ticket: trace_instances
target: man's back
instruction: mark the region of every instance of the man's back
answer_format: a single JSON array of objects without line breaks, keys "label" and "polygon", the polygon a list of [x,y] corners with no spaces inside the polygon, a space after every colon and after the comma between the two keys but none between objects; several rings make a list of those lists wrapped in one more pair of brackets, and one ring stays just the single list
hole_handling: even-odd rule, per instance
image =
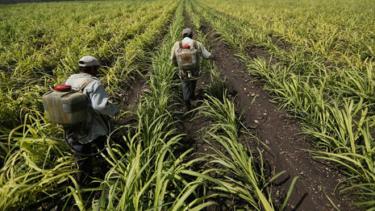
[{"label": "man's back", "polygon": [[79,132],[79,142],[83,144],[88,143],[100,136],[104,136],[109,133],[109,129],[105,119],[104,119],[103,115],[114,116],[117,111],[117,109],[111,105],[108,101],[108,96],[103,87],[98,79],[86,73],[78,73],[70,76],[65,83],[68,85],[72,86],[72,89],[77,90],[82,90],[84,94],[86,94],[89,100],[89,107],[91,108],[89,112],[89,117],[87,120],[85,125],[83,125]]}]

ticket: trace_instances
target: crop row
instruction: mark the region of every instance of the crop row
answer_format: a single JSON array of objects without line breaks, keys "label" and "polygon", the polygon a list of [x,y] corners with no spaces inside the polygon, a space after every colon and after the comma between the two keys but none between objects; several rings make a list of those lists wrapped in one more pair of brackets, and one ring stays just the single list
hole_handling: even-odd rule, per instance
[{"label": "crop row", "polygon": [[[375,118],[373,111],[374,99],[373,95],[375,86],[374,69],[373,35],[371,29],[373,25],[373,14],[368,14],[369,10],[364,9],[372,3],[364,1],[357,4],[343,13],[336,13],[344,5],[334,6],[324,9],[316,4],[304,2],[302,5],[309,8],[308,12],[302,7],[290,4],[284,8],[277,8],[270,2],[251,5],[240,1],[243,7],[217,0],[195,2],[197,13],[202,15],[224,38],[232,47],[237,48],[239,55],[248,66],[249,73],[259,77],[265,81],[267,89],[273,93],[276,100],[304,123],[305,132],[315,138],[317,149],[313,154],[317,158],[331,161],[347,178],[343,183],[341,190],[345,192],[354,192],[359,195],[358,204],[365,207],[374,207],[372,196],[375,190],[375,176],[374,161],[375,145],[373,137]],[[363,10],[360,15],[353,17],[349,15],[359,10]],[[258,51],[257,55],[252,54],[251,50]],[[371,19],[364,24],[362,20]]]}]

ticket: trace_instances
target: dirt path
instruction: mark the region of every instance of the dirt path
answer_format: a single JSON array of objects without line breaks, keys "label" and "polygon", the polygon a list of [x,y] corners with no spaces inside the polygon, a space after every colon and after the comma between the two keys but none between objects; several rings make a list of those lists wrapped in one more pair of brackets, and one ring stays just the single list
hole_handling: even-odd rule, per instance
[{"label": "dirt path", "polygon": [[[179,119],[181,120],[182,132],[186,135],[184,139],[184,145],[189,147],[193,146],[194,150],[193,154],[197,154],[207,151],[208,146],[201,138],[200,130],[205,127],[210,123],[208,119],[198,115],[196,111],[192,111],[188,113],[183,111],[183,116]],[[192,103],[194,108],[199,107],[199,105],[204,99],[205,90],[206,86],[210,83],[210,77],[208,71],[201,76],[197,82],[195,93],[196,99]],[[185,107],[181,104],[181,108]],[[181,89],[178,90],[181,92]]]},{"label": "dirt path", "polygon": [[[306,136],[301,135],[301,128],[299,124],[296,120],[289,118],[286,112],[278,110],[277,106],[271,103],[271,99],[263,89],[263,84],[250,76],[246,69],[246,66],[240,62],[234,57],[234,53],[224,42],[220,40],[215,32],[205,23],[201,28],[204,33],[208,35],[208,40],[211,40],[210,45],[217,58],[215,63],[221,72],[223,78],[225,78],[227,87],[237,94],[235,102],[238,110],[243,113],[243,120],[248,127],[252,128],[255,133],[269,148],[264,155],[266,160],[271,164],[274,172],[286,171],[286,175],[278,180],[281,190],[286,191],[293,177],[300,176],[295,189],[291,197],[289,209],[308,210],[335,210],[325,195],[327,195],[340,210],[355,210],[347,200],[342,198],[335,192],[335,188],[342,177],[329,167],[312,159],[310,154],[304,150],[311,148]],[[256,57],[256,48],[253,52],[253,56]],[[255,102],[251,103],[255,96]],[[266,56],[263,51],[262,56]]]},{"label": "dirt path", "polygon": [[124,93],[123,100],[123,102],[122,103],[126,110],[129,110],[134,112],[136,111],[136,107],[142,95],[148,90],[148,86],[146,82],[147,75],[146,77],[140,76],[138,76],[130,85],[128,91]]},{"label": "dirt path", "polygon": [[[181,124],[179,124],[181,133],[186,134],[182,141],[183,147],[187,149],[191,147],[194,149],[193,153],[191,157],[199,156],[200,153],[204,152],[204,150],[208,148],[207,144],[202,140],[200,138],[200,129],[208,125],[208,120],[204,118],[200,117],[196,118],[196,112],[191,112],[189,115],[185,110],[184,105],[181,105],[180,109],[179,109],[182,115],[178,118]],[[196,87],[195,93],[196,99],[193,103],[193,107],[197,107],[196,103],[200,100],[203,100],[204,96],[204,91],[205,87],[209,82],[209,73],[205,72],[199,78],[197,82]],[[192,22],[190,18],[187,13],[185,8],[183,12],[184,20],[184,27],[194,28]],[[177,88],[180,93],[182,92],[181,87]]]},{"label": "dirt path", "polygon": [[[200,129],[201,129],[209,125],[209,120],[203,117],[197,117],[197,112],[192,112],[188,115],[184,109],[184,105],[181,105],[180,110],[182,114],[178,119],[180,120],[180,132],[187,135],[182,139],[182,144],[185,150],[189,148],[193,148],[194,150],[192,154],[190,159],[200,156],[201,153],[205,153],[208,149],[208,145],[201,139]],[[202,71],[202,75],[199,78],[196,85],[195,94],[196,98],[193,102],[193,107],[198,107],[197,103],[202,100],[203,100],[205,91],[205,86],[210,83],[210,74],[206,71]],[[193,29],[194,27],[190,18],[187,14],[186,9],[184,9],[183,16],[185,17],[184,22],[184,27],[192,28]],[[182,92],[181,87],[177,88],[180,93]]]}]

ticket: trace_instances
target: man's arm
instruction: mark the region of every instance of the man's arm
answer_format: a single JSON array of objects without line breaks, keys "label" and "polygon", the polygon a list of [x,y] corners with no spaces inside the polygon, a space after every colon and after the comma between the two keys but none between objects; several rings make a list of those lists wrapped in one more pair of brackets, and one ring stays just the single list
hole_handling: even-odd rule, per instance
[{"label": "man's arm", "polygon": [[104,88],[99,81],[95,81],[92,87],[92,91],[89,94],[89,95],[91,102],[92,108],[96,111],[104,115],[106,115],[112,117],[116,115],[119,111],[117,107],[109,102],[109,98]]},{"label": "man's arm", "polygon": [[202,43],[198,42],[198,46],[201,52],[202,56],[206,59],[213,59],[213,55],[206,49]]}]

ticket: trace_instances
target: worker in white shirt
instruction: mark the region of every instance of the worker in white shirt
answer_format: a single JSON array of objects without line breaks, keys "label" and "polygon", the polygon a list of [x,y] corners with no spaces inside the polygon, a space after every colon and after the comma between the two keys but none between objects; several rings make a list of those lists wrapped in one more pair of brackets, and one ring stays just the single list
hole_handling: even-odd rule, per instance
[{"label": "worker in white shirt", "polygon": [[202,43],[193,39],[193,31],[189,28],[185,28],[182,32],[182,41],[177,41],[174,45],[171,51],[171,60],[174,65],[178,67],[180,80],[181,78],[183,99],[188,111],[191,107],[191,100],[195,100],[195,89],[197,81],[200,75],[200,63],[201,57],[208,59],[214,59],[214,56],[206,49]]}]

